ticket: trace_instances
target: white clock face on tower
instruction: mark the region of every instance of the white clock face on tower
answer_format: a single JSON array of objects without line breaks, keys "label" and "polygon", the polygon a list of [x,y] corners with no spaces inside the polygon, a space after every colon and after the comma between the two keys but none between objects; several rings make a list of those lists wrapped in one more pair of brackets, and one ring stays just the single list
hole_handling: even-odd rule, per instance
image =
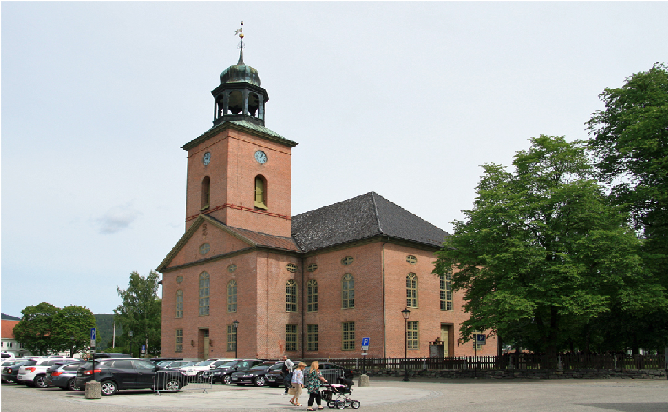
[{"label": "white clock face on tower", "polygon": [[206,152],[203,157],[203,163],[205,166],[209,164],[211,159],[211,154],[210,152]]},{"label": "white clock face on tower", "polygon": [[262,151],[259,151],[259,150],[255,152],[254,156],[257,162],[261,164],[262,164],[266,163],[268,159],[266,154]]}]

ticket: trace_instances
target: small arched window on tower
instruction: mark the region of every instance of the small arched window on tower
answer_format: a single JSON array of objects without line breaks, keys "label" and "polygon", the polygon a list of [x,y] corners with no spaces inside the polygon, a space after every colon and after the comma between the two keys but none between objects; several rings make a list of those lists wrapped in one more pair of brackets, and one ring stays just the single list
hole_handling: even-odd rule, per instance
[{"label": "small arched window on tower", "polygon": [[207,176],[205,176],[202,181],[201,190],[201,210],[205,210],[209,208],[210,206],[210,178]]},{"label": "small arched window on tower", "polygon": [[255,176],[255,199],[254,204],[255,208],[267,210],[268,209],[267,204],[267,187],[266,180],[261,175]]}]

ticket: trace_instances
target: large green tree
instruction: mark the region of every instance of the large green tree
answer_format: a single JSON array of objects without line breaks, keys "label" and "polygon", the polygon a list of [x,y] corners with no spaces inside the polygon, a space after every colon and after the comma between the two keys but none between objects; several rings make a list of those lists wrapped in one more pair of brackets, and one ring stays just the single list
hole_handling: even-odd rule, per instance
[{"label": "large green tree", "polygon": [[539,352],[554,354],[575,344],[582,349],[587,345],[587,333],[591,334],[597,318],[617,308],[621,312],[642,311],[646,305],[666,305],[663,291],[646,271],[639,253],[641,242],[627,225],[625,216],[619,207],[611,206],[602,189],[592,177],[592,168],[587,158],[584,141],[569,143],[562,137],[541,136],[531,139],[531,149],[516,153],[513,163],[515,170],[509,173],[504,166],[492,164],[485,165],[472,210],[464,211],[467,220],[454,222],[454,233],[447,238],[440,252],[434,272],[442,276],[452,273],[453,289],[464,290],[465,310],[471,317],[462,324],[461,335],[467,340],[474,330],[493,330],[505,341]]},{"label": "large green tree", "polygon": [[60,309],[53,319],[53,334],[56,339],[58,351],[64,351],[69,350],[71,357],[77,352],[82,352],[90,347],[90,329],[96,326],[96,320],[94,315],[88,308],[74,305],[70,305]]},{"label": "large green tree", "polygon": [[[118,293],[123,303],[114,310],[116,322],[121,325],[123,333],[122,340],[127,346],[127,351],[138,355],[141,347],[148,340],[148,351],[152,354],[159,354],[161,346],[161,301],[158,297],[159,277],[158,273],[151,271],[149,275],[144,277],[135,272],[131,272],[128,288],[124,290],[117,287]],[[133,337],[128,335],[132,330]]]},{"label": "large green tree", "polygon": [[14,327],[13,332],[15,339],[20,343],[34,355],[46,355],[53,351],[57,351],[58,344],[54,338],[53,331],[53,321],[59,309],[55,306],[46,302],[33,306],[28,306],[22,310],[22,320]]},{"label": "large green tree", "polygon": [[21,343],[35,355],[45,355],[62,351],[70,350],[72,355],[89,347],[90,341],[90,329],[96,325],[94,316],[90,310],[84,307],[73,305],[67,306],[62,309],[48,303],[44,302],[37,305],[27,307],[22,311],[23,317],[14,329],[14,335],[17,341]]},{"label": "large green tree", "polygon": [[[631,213],[634,226],[644,240],[643,251],[646,264],[663,285],[668,288],[668,196],[668,67],[664,64],[656,63],[650,70],[631,75],[620,88],[606,88],[600,97],[605,105],[605,109],[597,111],[587,123],[591,138],[589,144],[594,154],[599,177],[609,188],[611,201],[622,206]],[[668,343],[668,309],[662,306],[650,307],[641,315],[620,314],[610,317],[608,324],[611,335],[619,330],[635,352],[641,347],[659,349]]]}]

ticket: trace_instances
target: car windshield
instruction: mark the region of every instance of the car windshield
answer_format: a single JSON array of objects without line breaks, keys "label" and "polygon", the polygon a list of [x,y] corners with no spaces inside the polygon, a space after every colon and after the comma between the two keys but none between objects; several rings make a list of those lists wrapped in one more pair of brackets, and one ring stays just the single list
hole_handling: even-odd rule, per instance
[{"label": "car windshield", "polygon": [[271,365],[259,364],[261,365],[257,365],[251,368],[251,370],[264,370],[268,369]]},{"label": "car windshield", "polygon": [[214,362],[212,361],[208,361],[202,361],[195,364],[194,366],[207,366]]},{"label": "car windshield", "polygon": [[276,364],[272,366],[269,368],[272,370],[279,370],[281,369],[283,365],[281,364]]}]

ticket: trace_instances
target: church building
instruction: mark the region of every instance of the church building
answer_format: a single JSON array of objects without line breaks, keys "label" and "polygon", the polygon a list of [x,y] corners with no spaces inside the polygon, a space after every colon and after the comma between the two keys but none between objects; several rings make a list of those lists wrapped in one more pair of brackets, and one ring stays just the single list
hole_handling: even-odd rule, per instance
[{"label": "church building", "polygon": [[[461,294],[452,292],[449,279],[432,274],[436,254],[448,233],[373,192],[298,215],[291,216],[291,150],[298,144],[265,127],[265,114],[269,95],[261,85],[258,71],[243,62],[243,47],[238,63],[221,72],[220,85],[212,91],[215,107],[213,127],[182,147],[187,151],[186,231],[157,269],[162,275],[162,356],[195,359],[245,357],[278,358],[284,354],[294,359],[361,358],[362,338],[369,338],[368,357],[413,357],[474,355],[473,342],[462,344],[458,341],[459,326],[466,318]],[[477,354],[496,355],[496,338],[488,338],[486,345],[478,347]]]}]

